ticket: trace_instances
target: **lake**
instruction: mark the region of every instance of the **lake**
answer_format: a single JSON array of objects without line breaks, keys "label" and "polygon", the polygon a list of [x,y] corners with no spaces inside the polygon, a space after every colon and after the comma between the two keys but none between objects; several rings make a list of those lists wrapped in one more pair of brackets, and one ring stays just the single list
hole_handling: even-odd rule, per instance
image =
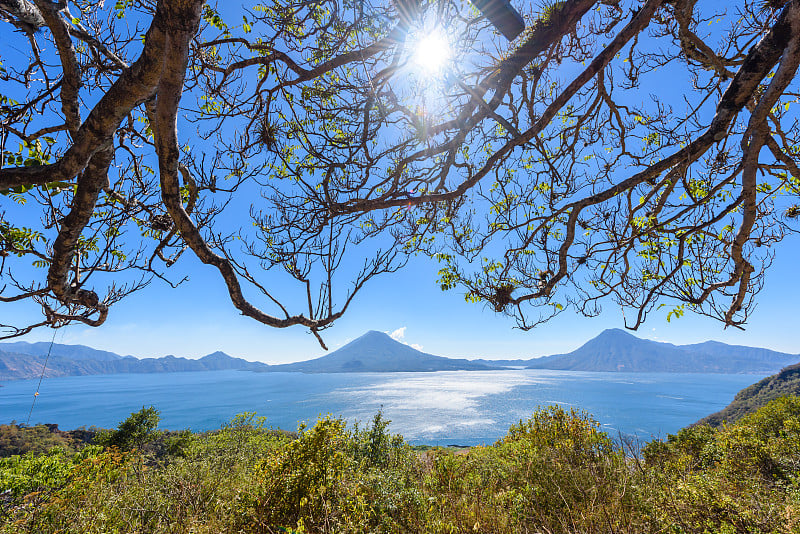
[{"label": "lake", "polygon": [[[529,417],[538,406],[556,404],[588,411],[612,437],[629,434],[641,439],[662,438],[727,405],[739,390],[761,379],[760,375],[578,372],[543,370],[512,370],[504,371],[459,371],[420,373],[371,373],[337,374],[266,373],[236,371],[103,375],[44,379],[30,423],[57,423],[61,429],[94,426],[111,428],[140,407],[154,405],[161,413],[161,428],[203,430],[216,429],[240,412],[253,411],[266,418],[271,427],[295,430],[299,422],[313,422],[319,415],[330,414],[367,423],[379,409],[391,420],[390,431],[402,434],[411,444],[460,445],[490,444],[505,435],[510,425]],[[26,422],[38,380],[6,381],[0,389],[0,423]]]}]

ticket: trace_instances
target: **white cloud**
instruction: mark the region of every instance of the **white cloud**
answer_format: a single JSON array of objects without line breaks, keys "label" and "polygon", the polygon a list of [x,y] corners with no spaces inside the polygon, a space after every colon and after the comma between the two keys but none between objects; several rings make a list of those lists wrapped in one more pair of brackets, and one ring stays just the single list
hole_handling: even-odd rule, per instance
[{"label": "white cloud", "polygon": [[405,336],[405,331],[407,327],[401,327],[394,331],[389,334],[391,338],[397,341],[403,342],[403,340]]},{"label": "white cloud", "polygon": [[386,332],[394,340],[404,344],[413,348],[417,350],[422,350],[423,346],[419,344],[412,344],[405,341],[405,332],[407,328],[406,326],[399,328],[390,333]]}]

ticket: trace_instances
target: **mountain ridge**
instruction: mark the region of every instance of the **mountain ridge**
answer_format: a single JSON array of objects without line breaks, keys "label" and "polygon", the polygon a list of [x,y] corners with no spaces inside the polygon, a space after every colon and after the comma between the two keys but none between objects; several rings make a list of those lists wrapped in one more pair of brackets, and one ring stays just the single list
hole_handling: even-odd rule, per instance
[{"label": "mountain ridge", "polygon": [[621,329],[608,329],[570,353],[555,355],[532,361],[526,368],[579,371],[634,372],[674,372],[751,374],[774,373],[787,365],[799,362],[800,355],[781,353],[767,349],[726,344],[714,341],[690,345],[678,345],[639,338]]},{"label": "mountain ridge", "polygon": [[125,357],[112,352],[96,349],[83,345],[70,345],[55,343],[52,344],[47,342],[36,342],[32,343],[23,341],[18,341],[0,344],[0,351],[34,355],[39,356],[46,356],[49,352],[51,357],[57,357],[75,360],[115,361]]},{"label": "mountain ridge", "polygon": [[96,360],[81,358],[77,359],[51,354],[49,358],[45,355],[8,352],[4,350],[4,344],[0,344],[0,380],[26,379],[41,376],[44,368],[44,377],[49,378],[63,376],[77,376],[130,373],[191,372],[221,370],[254,370],[268,365],[258,362],[252,362],[239,358],[235,358],[219,351],[197,359],[191,359],[170,355],[159,358],[146,358],[140,359],[130,356],[120,357],[113,359]]},{"label": "mountain ridge", "polygon": [[[420,351],[393,339],[385,333],[372,330],[337,350],[318,358],[285,364],[270,365],[234,357],[217,350],[198,359],[170,356],[139,359],[81,345],[53,345],[44,377],[103,374],[239,370],[266,372],[340,373],[357,372],[413,372],[466,370],[543,369],[578,371],[753,373],[769,374],[800,361],[800,356],[778,352],[767,349],[725,344],[715,341],[686,345],[678,345],[639,338],[621,329],[607,329],[572,352],[536,358],[512,360],[464,359],[441,357]],[[44,342],[34,343],[16,342],[0,344],[0,380],[33,378],[41,375],[49,344]]]}]

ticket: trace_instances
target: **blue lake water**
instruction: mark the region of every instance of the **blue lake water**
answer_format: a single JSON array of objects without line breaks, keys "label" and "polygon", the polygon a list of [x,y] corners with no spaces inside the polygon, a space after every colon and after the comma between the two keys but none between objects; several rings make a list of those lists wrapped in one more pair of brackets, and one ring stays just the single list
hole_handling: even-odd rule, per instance
[{"label": "blue lake water", "polygon": [[[83,376],[44,379],[30,423],[57,423],[63,430],[83,426],[114,427],[131,413],[151,404],[161,411],[161,428],[203,430],[215,429],[238,413],[253,411],[266,417],[271,427],[295,430],[299,422],[310,422],[327,413],[367,423],[380,408],[391,422],[390,431],[402,434],[411,444],[490,444],[505,435],[510,425],[530,416],[537,406],[556,404],[588,411],[613,437],[632,434],[642,439],[662,438],[729,404],[735,393],[763,377],[755,375],[575,372],[540,370],[511,370],[507,371],[465,371],[416,373],[303,374],[299,373],[257,373],[238,371]],[[26,421],[38,380],[8,381],[0,389],[0,423]]]}]

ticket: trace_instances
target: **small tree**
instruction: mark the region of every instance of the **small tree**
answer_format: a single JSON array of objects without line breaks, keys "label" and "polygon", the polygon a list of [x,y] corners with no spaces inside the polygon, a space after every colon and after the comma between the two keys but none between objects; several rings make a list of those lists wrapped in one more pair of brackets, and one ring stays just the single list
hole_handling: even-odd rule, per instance
[{"label": "small tree", "polygon": [[124,451],[140,449],[157,438],[161,434],[156,429],[160,420],[159,411],[151,406],[133,413],[118,426],[117,430],[102,432],[95,437],[95,443],[106,447],[115,447]]}]

